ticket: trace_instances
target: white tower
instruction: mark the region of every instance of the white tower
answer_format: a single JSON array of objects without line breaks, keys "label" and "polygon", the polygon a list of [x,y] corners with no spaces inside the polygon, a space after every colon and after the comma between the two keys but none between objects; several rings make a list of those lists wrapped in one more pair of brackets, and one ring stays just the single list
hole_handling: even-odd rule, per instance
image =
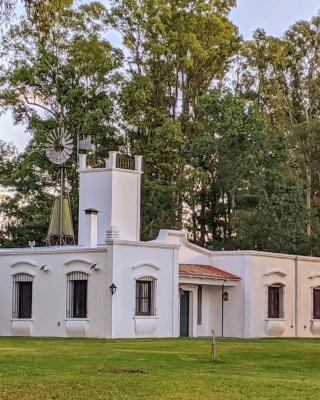
[{"label": "white tower", "polygon": [[121,155],[116,151],[110,152],[104,168],[87,168],[86,163],[86,155],[79,155],[79,177],[80,181],[79,198],[79,245],[87,245],[87,226],[85,216],[85,210],[90,209],[94,209],[98,211],[97,220],[97,240],[98,244],[104,244],[107,230],[113,229],[119,231],[119,239],[131,241],[140,241],[140,198],[142,167],[142,156],[138,156],[132,157]]}]

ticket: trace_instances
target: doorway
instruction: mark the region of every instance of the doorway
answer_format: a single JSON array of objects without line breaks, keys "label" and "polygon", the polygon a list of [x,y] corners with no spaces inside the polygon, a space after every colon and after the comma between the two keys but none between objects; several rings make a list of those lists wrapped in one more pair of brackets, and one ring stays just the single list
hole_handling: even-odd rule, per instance
[{"label": "doorway", "polygon": [[189,291],[183,291],[180,296],[180,336],[183,337],[188,337],[189,335]]}]

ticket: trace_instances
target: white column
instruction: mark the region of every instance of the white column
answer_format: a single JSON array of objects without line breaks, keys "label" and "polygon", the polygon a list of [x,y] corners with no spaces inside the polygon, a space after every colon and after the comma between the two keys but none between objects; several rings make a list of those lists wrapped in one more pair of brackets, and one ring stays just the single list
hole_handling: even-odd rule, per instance
[{"label": "white column", "polygon": [[140,155],[136,155],[135,157],[134,155],[135,163],[135,171],[137,171],[141,172],[142,170],[142,158],[144,158]]},{"label": "white column", "polygon": [[79,154],[78,157],[78,166],[79,170],[87,169],[86,168],[86,161],[87,155],[85,154]]},{"label": "white column", "polygon": [[119,152],[115,151],[109,151],[109,167],[114,168],[116,168],[116,163],[117,153]]}]

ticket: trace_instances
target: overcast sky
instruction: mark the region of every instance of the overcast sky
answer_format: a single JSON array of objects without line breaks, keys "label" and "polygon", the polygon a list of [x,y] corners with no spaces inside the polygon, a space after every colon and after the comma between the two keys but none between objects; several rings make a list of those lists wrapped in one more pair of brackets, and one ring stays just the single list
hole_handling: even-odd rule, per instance
[{"label": "overcast sky", "polygon": [[[238,0],[238,7],[232,11],[231,17],[233,21],[239,28],[241,34],[247,39],[251,37],[254,30],[259,27],[265,29],[268,34],[275,36],[280,36],[293,24],[298,20],[305,19],[309,19],[319,11],[320,7],[320,0]],[[10,112],[0,117],[0,139],[13,142],[21,151],[28,142],[28,135],[26,134],[23,126],[14,126],[12,120]],[[114,45],[119,45],[118,37],[110,34],[110,40],[114,41]]]}]

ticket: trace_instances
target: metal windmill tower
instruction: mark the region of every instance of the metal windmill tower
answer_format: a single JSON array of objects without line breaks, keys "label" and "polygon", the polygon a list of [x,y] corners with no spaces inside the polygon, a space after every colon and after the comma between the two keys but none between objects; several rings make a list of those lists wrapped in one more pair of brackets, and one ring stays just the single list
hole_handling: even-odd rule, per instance
[{"label": "metal windmill tower", "polygon": [[59,170],[56,187],[56,190],[53,202],[49,227],[46,242],[47,245],[59,245],[74,244],[75,240],[70,203],[69,193],[66,187],[67,172],[66,171],[65,162],[70,158],[73,148],[73,142],[70,134],[66,131],[64,127],[59,127],[54,132],[49,135],[46,146],[46,154],[49,160],[54,164],[58,166]]}]

